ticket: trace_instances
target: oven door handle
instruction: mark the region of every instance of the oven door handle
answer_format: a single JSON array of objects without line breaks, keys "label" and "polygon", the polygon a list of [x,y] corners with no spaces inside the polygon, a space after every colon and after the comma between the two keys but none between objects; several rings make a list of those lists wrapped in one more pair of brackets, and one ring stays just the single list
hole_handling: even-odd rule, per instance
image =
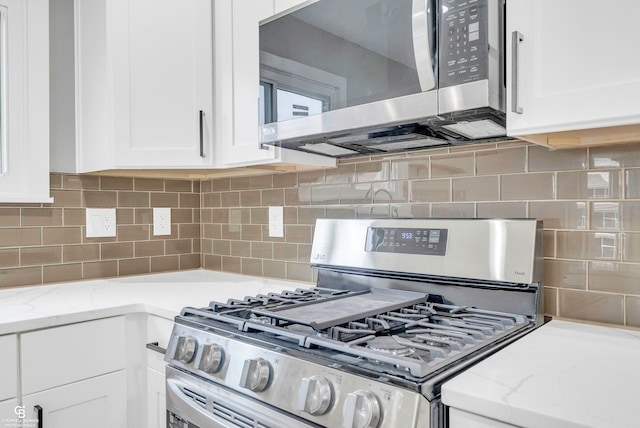
[{"label": "oven door handle", "polygon": [[[166,395],[167,411],[189,422],[191,426],[205,428],[238,428],[242,426],[265,426],[299,428],[309,428],[318,426],[295,417],[284,411],[269,407],[225,386],[195,378],[188,374],[181,372],[169,365],[167,366]],[[239,424],[238,421],[245,421],[246,424]]]},{"label": "oven door handle", "polygon": [[228,425],[217,419],[209,412],[204,408],[199,405],[193,400],[187,398],[181,390],[178,382],[172,379],[167,379],[166,384],[167,401],[172,403],[174,408],[168,410],[177,415],[185,419],[189,422],[199,427],[226,428],[237,428],[237,425]]}]

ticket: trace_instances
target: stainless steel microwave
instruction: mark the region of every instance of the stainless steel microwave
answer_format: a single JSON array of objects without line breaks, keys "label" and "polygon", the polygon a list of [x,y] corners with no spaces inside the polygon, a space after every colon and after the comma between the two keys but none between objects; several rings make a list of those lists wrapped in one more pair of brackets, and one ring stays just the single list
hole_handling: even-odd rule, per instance
[{"label": "stainless steel microwave", "polygon": [[260,23],[260,134],[262,143],[338,157],[393,152],[438,146],[464,144],[505,138],[504,0],[311,0]]}]

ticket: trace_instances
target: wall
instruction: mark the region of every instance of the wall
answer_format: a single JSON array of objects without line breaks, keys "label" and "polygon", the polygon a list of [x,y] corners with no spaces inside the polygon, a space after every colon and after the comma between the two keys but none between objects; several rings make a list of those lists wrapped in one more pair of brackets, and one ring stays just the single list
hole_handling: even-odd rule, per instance
[{"label": "wall", "polygon": [[[520,142],[510,142],[419,152],[406,155],[345,160],[334,170],[202,181],[202,238],[203,266],[209,269],[312,282],[314,275],[308,264],[314,225],[316,218],[398,217],[536,217],[544,220],[545,312],[550,315],[621,325],[640,326],[640,144],[556,151]],[[285,205],[285,238],[268,238],[267,207]]]},{"label": "wall", "polygon": [[[566,318],[640,327],[640,144],[555,151],[519,142],[511,142],[409,153],[405,155],[345,160],[334,170],[221,179],[198,182],[156,179],[122,178],[51,174],[53,204],[0,204],[0,287],[53,283],[64,281],[196,268],[203,266],[210,269],[311,282],[315,276],[308,264],[314,225],[316,218],[393,217],[536,217],[545,220],[545,313]],[[117,207],[117,238],[84,238],[85,207]],[[151,236],[152,210],[154,206],[172,206],[172,235],[167,237]],[[285,238],[268,238],[267,207],[285,205]]]},{"label": "wall", "polygon": [[[84,175],[51,174],[51,193],[54,198],[54,204],[0,204],[0,287],[50,283],[54,282],[196,268],[200,267],[200,182],[172,180],[104,177]],[[87,208],[116,208],[117,238],[85,238],[85,210]],[[152,237],[152,207],[172,207],[172,234],[168,236]]]}]

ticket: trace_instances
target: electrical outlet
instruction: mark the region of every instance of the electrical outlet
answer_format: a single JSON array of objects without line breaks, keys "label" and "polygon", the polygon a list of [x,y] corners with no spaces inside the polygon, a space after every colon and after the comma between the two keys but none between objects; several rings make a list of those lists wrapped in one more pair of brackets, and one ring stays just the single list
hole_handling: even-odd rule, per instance
[{"label": "electrical outlet", "polygon": [[283,206],[278,206],[276,207],[269,207],[269,237],[284,237],[283,212]]},{"label": "electrical outlet", "polygon": [[101,209],[87,208],[86,211],[86,238],[97,237],[116,237],[116,208]]},{"label": "electrical outlet", "polygon": [[153,236],[171,235],[171,208],[153,208]]}]

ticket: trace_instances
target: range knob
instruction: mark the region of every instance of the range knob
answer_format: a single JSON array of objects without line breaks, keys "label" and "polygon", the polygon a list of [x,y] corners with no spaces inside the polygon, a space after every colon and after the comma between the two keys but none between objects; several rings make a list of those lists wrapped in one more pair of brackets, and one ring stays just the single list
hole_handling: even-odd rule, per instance
[{"label": "range knob", "polygon": [[222,347],[216,344],[211,344],[203,346],[199,369],[211,374],[216,373],[221,369],[223,364],[224,358],[224,351]]},{"label": "range knob", "polygon": [[350,393],[346,396],[343,408],[343,428],[377,428],[382,414],[378,400],[374,394],[365,390],[359,390]]},{"label": "range knob", "polygon": [[271,375],[271,368],[268,362],[261,358],[256,359],[251,359],[245,360],[239,385],[244,388],[257,392],[263,391],[267,388]]},{"label": "range knob", "polygon": [[195,354],[197,349],[197,341],[194,337],[190,336],[179,336],[178,342],[174,357],[177,360],[186,364],[193,360]]},{"label": "range knob", "polygon": [[306,412],[312,415],[321,415],[327,412],[331,404],[333,397],[333,389],[331,383],[325,378],[321,376],[312,376],[307,378],[303,378],[298,393],[298,401],[297,406],[300,411]]}]

